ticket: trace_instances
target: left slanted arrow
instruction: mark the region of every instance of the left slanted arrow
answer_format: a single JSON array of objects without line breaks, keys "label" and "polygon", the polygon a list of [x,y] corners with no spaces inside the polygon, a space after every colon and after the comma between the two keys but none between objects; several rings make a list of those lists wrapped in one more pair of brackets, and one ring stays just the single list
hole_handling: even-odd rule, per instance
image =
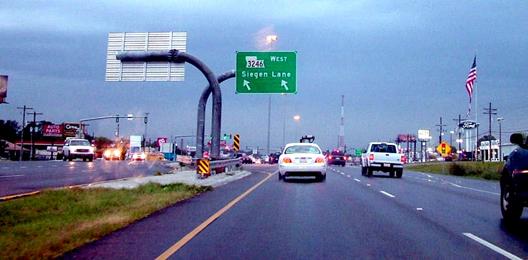
[{"label": "left slanted arrow", "polygon": [[285,87],[283,88],[287,91],[289,91],[289,89],[287,85],[288,82],[283,80],[281,80],[281,87]]},{"label": "left slanted arrow", "polygon": [[246,80],[243,81],[243,86],[247,88],[248,91],[251,91],[251,87],[249,85],[250,82]]}]

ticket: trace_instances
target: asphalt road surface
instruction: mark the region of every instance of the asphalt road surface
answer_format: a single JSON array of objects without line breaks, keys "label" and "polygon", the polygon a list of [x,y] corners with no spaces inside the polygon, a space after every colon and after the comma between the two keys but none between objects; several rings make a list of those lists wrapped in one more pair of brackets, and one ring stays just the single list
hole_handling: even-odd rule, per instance
[{"label": "asphalt road surface", "polygon": [[99,240],[66,254],[65,258],[89,258],[116,259],[121,258],[152,259],[160,256],[167,251],[172,259],[338,259],[362,258],[371,259],[390,258],[413,259],[512,259],[528,257],[528,220],[526,216],[517,226],[506,226],[501,220],[497,182],[475,180],[410,172],[405,172],[402,179],[389,178],[383,173],[370,178],[361,175],[358,167],[333,167],[329,170],[326,182],[319,183],[309,179],[291,179],[287,182],[279,181],[275,172],[277,167],[261,166],[251,166],[252,175],[163,210]]},{"label": "asphalt road surface", "polygon": [[157,162],[141,162],[97,160],[93,162],[74,161],[70,162],[56,161],[34,161],[12,162],[4,162],[0,163],[0,196],[10,195],[30,192],[47,188],[63,187],[65,186],[85,184],[108,180],[139,176],[150,176],[159,171],[164,172],[169,171],[163,165]]}]

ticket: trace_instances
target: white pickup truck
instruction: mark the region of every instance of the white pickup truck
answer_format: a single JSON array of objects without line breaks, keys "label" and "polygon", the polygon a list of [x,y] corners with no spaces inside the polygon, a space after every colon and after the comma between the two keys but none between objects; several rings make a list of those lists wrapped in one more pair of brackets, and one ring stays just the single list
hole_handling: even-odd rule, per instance
[{"label": "white pickup truck", "polygon": [[362,154],[361,167],[362,165],[362,175],[367,176],[372,176],[373,171],[380,171],[389,173],[391,177],[401,178],[403,173],[403,165],[405,161],[405,155],[399,153],[396,144],[392,143],[380,142],[371,142],[368,147],[365,153]]}]

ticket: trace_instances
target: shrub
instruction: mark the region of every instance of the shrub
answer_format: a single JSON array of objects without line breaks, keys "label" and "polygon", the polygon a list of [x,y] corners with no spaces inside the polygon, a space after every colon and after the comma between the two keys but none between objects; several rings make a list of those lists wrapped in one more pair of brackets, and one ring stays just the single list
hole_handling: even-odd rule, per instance
[{"label": "shrub", "polygon": [[465,176],[467,175],[465,167],[456,163],[453,163],[449,165],[449,173],[450,175],[461,176]]}]

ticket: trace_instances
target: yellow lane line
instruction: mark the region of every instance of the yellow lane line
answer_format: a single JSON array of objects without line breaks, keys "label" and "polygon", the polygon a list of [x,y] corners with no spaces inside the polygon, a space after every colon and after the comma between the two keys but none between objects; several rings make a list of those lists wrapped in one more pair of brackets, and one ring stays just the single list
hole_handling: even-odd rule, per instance
[{"label": "yellow lane line", "polygon": [[42,191],[34,191],[32,192],[24,193],[12,195],[8,196],[0,197],[0,201],[5,201],[14,199],[27,196],[35,195],[41,192]]},{"label": "yellow lane line", "polygon": [[226,212],[236,204],[243,199],[261,185],[269,179],[273,174],[268,173],[268,176],[230,202],[225,206],[221,209],[215,213],[189,233],[168,249],[155,259],[159,260],[167,259],[176,252],[213,222]]}]

